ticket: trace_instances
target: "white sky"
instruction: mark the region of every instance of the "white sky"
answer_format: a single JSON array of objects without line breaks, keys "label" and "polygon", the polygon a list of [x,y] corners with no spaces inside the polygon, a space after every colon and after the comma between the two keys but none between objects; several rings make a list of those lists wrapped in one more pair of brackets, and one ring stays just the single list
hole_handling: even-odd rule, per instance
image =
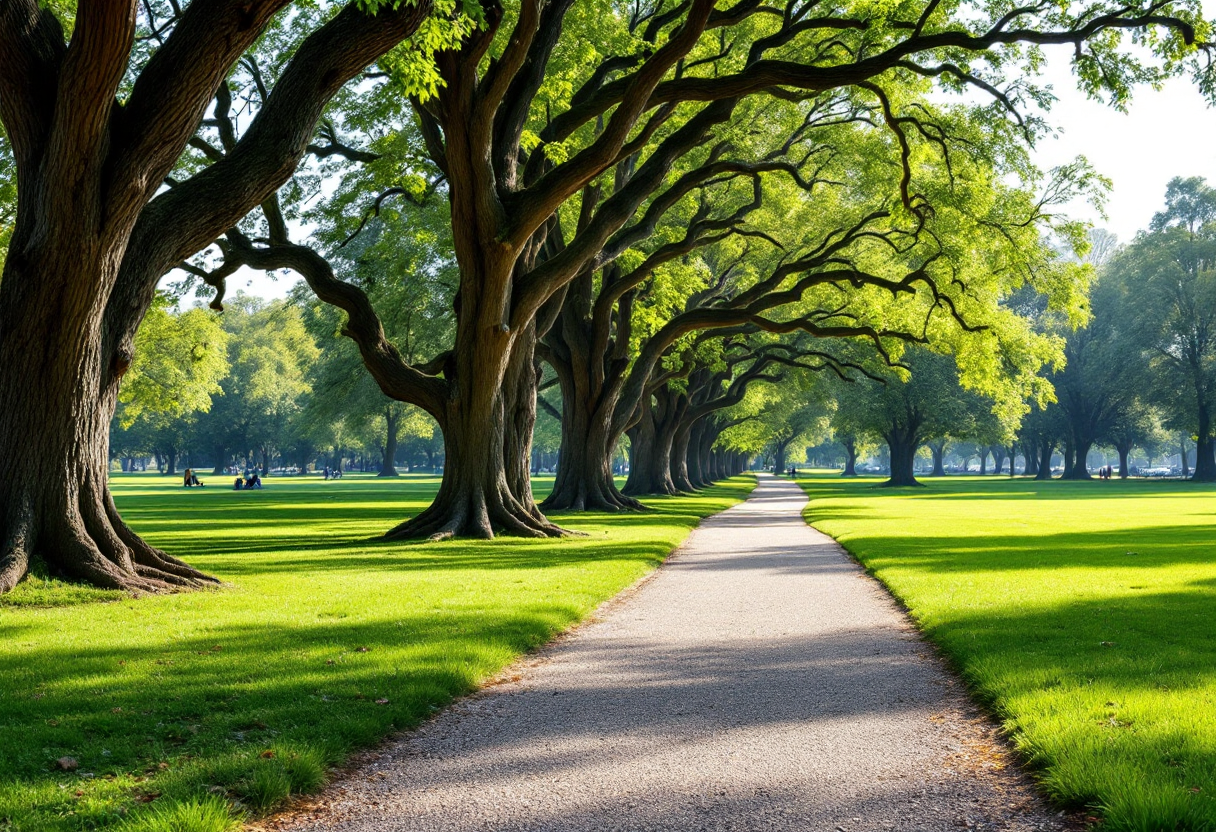
[{"label": "white sky", "polygon": [[[1042,138],[1034,152],[1037,163],[1045,169],[1085,156],[1099,172],[1113,181],[1106,207],[1106,220],[1085,203],[1069,206],[1068,214],[1114,232],[1121,242],[1129,242],[1163,206],[1166,183],[1175,176],[1203,176],[1216,184],[1216,110],[1209,108],[1195,87],[1185,78],[1174,79],[1159,91],[1148,88],[1138,89],[1126,115],[1079,92],[1069,67],[1067,47],[1049,51],[1050,62],[1045,77],[1058,99],[1046,118],[1058,129],[1056,136]],[[267,298],[284,297],[297,279],[294,275],[275,278],[245,268],[227,280],[229,295],[239,290]]]},{"label": "white sky", "polygon": [[1053,54],[1047,76],[1058,99],[1046,118],[1059,129],[1059,135],[1041,139],[1035,153],[1037,163],[1045,169],[1085,155],[1097,171],[1113,181],[1106,207],[1107,219],[1103,220],[1087,205],[1070,206],[1069,214],[1114,232],[1122,243],[1130,241],[1164,205],[1165,184],[1175,176],[1203,176],[1216,184],[1216,110],[1210,109],[1193,84],[1185,78],[1172,79],[1160,92],[1149,88],[1138,89],[1126,115],[1077,91],[1065,53]]}]

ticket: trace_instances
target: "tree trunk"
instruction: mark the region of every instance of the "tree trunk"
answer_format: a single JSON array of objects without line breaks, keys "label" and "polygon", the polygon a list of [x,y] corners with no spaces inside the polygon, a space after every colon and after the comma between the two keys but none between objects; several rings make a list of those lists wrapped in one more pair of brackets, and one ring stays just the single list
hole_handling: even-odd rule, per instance
[{"label": "tree trunk", "polygon": [[[988,448],[993,458],[993,474],[998,476],[1002,473],[1004,464],[1006,457],[1006,450],[1001,446],[995,445]],[[1012,459],[1010,463],[1012,467]]]},{"label": "tree trunk", "polygon": [[848,437],[842,440],[842,444],[846,453],[846,460],[844,470],[841,476],[848,477],[857,477],[856,469],[857,449],[856,439],[852,437]]},{"label": "tree trunk", "polygon": [[541,506],[544,510],[605,511],[640,510],[645,507],[639,501],[622,493],[616,486],[610,461],[617,439],[611,432],[612,408],[592,394],[588,387],[591,380],[576,371],[558,372],[562,396],[561,445],[553,490]]},{"label": "tree trunk", "polygon": [[1206,407],[1201,405],[1199,409],[1199,429],[1196,439],[1196,455],[1194,469],[1191,477],[1192,481],[1216,482],[1216,448],[1213,443],[1211,418]]},{"label": "tree trunk", "polygon": [[913,465],[917,449],[917,445],[903,431],[897,431],[887,435],[887,439],[890,455],[890,478],[882,485],[887,486],[917,486],[922,485],[915,479]]},{"label": "tree trunk", "polygon": [[1061,479],[1082,480],[1092,479],[1086,464],[1089,451],[1093,444],[1091,440],[1079,438],[1074,446],[1074,456],[1071,469],[1066,468],[1062,475]]},{"label": "tree trunk", "polygon": [[165,449],[163,456],[165,463],[165,469],[164,474],[169,477],[177,474],[177,461],[178,453],[175,447],[170,446]]},{"label": "tree trunk", "polygon": [[1126,479],[1129,475],[1129,457],[1131,446],[1127,444],[1123,444],[1115,446],[1119,456],[1119,478]]},{"label": "tree trunk", "polygon": [[49,252],[19,255],[23,248],[15,238],[0,286],[0,431],[0,592],[8,591],[27,574],[31,558],[40,557],[52,572],[108,588],[153,592],[218,583],[211,578],[148,545],[123,523],[108,491],[109,429],[117,401],[118,381],[132,358],[128,350],[104,358],[100,351],[102,300],[79,287],[111,284],[103,276],[80,274],[81,269],[116,267],[116,262],[87,247],[96,240],[49,240]]},{"label": "tree trunk", "polygon": [[1054,442],[1048,440],[1044,440],[1038,449],[1039,456],[1037,462],[1035,480],[1047,480],[1051,479],[1051,460],[1054,450]]},{"label": "tree trunk", "polygon": [[784,475],[787,469],[786,461],[787,463],[786,455],[788,443],[782,442],[777,442],[774,446],[775,453],[774,464],[774,473],[778,475]]},{"label": "tree trunk", "polygon": [[[932,476],[944,476],[944,458],[945,442],[929,443],[933,461]],[[892,473],[894,476],[894,462],[892,462]]]},{"label": "tree trunk", "polygon": [[1073,479],[1072,474],[1075,467],[1075,442],[1071,434],[1067,435],[1062,453],[1063,459],[1062,469],[1059,479]]},{"label": "tree trunk", "polygon": [[395,477],[399,476],[395,465],[398,448],[399,415],[394,408],[390,406],[385,409],[386,431],[383,458],[380,470],[376,476],[380,477]]},{"label": "tree trunk", "polygon": [[533,362],[535,324],[514,335],[500,326],[478,328],[469,322],[478,319],[475,312],[461,319],[450,374],[455,394],[446,400],[438,419],[443,434],[445,461],[440,490],[429,508],[383,535],[387,539],[419,539],[441,540],[454,537],[493,538],[496,533],[533,537],[560,537],[567,533],[547,520],[533,499],[528,468],[532,430],[535,420],[536,367]]},{"label": "tree trunk", "polygon": [[1039,452],[1037,446],[1032,442],[1025,442],[1023,445],[1024,467],[1023,475],[1028,476],[1033,476],[1037,477],[1039,466]]},{"label": "tree trunk", "polygon": [[703,488],[706,484],[702,465],[703,461],[703,440],[709,424],[710,418],[697,420],[692,426],[686,456],[686,461],[690,483],[694,489]]},{"label": "tree trunk", "polygon": [[984,448],[980,450],[980,467],[979,474],[982,476],[987,474],[987,464],[988,450]]},{"label": "tree trunk", "polygon": [[631,467],[629,476],[622,491],[625,495],[637,496],[649,494],[662,495],[675,495],[679,493],[671,479],[671,454],[674,435],[672,413],[674,394],[661,390],[655,405],[643,400],[641,419],[630,434],[631,446],[630,460]]},{"label": "tree trunk", "polygon": [[696,490],[690,478],[688,460],[690,445],[692,424],[681,422],[674,431],[670,463],[672,481],[677,490],[684,493],[692,493]]}]

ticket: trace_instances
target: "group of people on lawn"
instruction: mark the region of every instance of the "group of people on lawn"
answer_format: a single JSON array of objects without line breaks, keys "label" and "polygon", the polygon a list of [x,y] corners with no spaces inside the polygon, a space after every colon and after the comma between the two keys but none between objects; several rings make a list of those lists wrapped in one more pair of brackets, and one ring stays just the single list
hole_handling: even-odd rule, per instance
[{"label": "group of people on lawn", "polygon": [[[238,475],[234,482],[233,490],[262,489],[262,484],[259,473],[256,469],[248,469],[243,477]],[[204,487],[204,483],[200,481],[194,469],[188,468],[184,471],[183,487]]]}]

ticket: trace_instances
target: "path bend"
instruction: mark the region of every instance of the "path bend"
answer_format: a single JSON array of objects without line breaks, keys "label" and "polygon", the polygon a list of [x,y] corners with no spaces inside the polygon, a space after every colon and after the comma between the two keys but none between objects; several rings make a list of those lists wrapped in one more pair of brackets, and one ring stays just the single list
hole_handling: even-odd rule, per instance
[{"label": "path bend", "polygon": [[803,523],[806,495],[793,483],[764,475],[748,500],[705,521],[674,556],[634,591],[605,606],[593,621],[517,666],[518,677],[460,701],[417,730],[386,747],[311,804],[275,826],[300,832],[585,832],[660,830],[816,830],[854,832],[863,830],[1064,829],[1064,820],[1046,810],[951,678],[883,588],[861,570],[833,540]]}]

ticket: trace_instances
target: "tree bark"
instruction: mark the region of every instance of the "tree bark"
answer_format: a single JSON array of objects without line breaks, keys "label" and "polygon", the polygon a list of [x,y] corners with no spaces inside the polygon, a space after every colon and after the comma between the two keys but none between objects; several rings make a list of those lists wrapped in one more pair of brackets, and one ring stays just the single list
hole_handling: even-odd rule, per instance
[{"label": "tree bark", "polygon": [[904,486],[921,486],[915,477],[913,465],[918,445],[908,432],[898,429],[886,435],[890,456],[890,478],[882,484],[889,487]]},{"label": "tree bark", "polygon": [[638,496],[650,494],[675,496],[680,493],[671,478],[671,457],[675,424],[676,394],[664,388],[655,395],[653,405],[648,398],[643,401],[641,418],[629,434],[631,443],[630,461],[630,474],[622,490],[625,495]]},{"label": "tree bark", "polygon": [[1035,478],[1037,480],[1047,480],[1051,479],[1051,460],[1054,450],[1054,442],[1047,440],[1043,440],[1037,450],[1038,455]]},{"label": "tree bark", "polygon": [[607,511],[640,510],[645,507],[637,500],[622,493],[617,487],[611,467],[611,456],[619,438],[612,431],[613,410],[617,399],[595,382],[584,361],[574,362],[554,357],[549,362],[557,372],[562,399],[560,452],[553,490],[541,506],[544,511],[583,510]]},{"label": "tree bark", "polygon": [[460,318],[457,338],[460,345],[452,354],[448,370],[454,394],[444,401],[437,417],[444,439],[445,461],[439,492],[429,508],[383,535],[386,539],[445,539],[455,537],[490,539],[497,533],[531,537],[560,537],[567,533],[547,520],[534,502],[529,477],[531,433],[535,420],[536,367],[533,362],[534,339],[528,331],[513,334],[499,326],[475,326],[476,310]]},{"label": "tree bark", "polygon": [[1213,442],[1212,431],[1212,420],[1205,403],[1201,402],[1199,409],[1198,432],[1196,438],[1196,456],[1194,468],[1191,477],[1192,481],[1212,482],[1216,481],[1216,446]]},{"label": "tree bark", "polygon": [[[57,239],[35,254],[16,246],[8,260],[1,285],[8,294],[22,294],[22,303],[0,302],[0,419],[0,592],[8,591],[25,576],[32,558],[41,558],[53,573],[114,589],[153,592],[215,584],[215,580],[152,547],[133,533],[120,518],[108,490],[108,435],[117,400],[119,373],[108,372],[116,357],[104,361],[99,348],[100,302],[80,287],[104,285],[104,278],[88,278],[88,269],[111,258],[80,257],[80,252],[66,240]],[[76,244],[89,245],[89,237],[83,234]]]},{"label": "tree bark", "polygon": [[394,407],[385,408],[386,430],[383,458],[380,470],[376,476],[381,477],[399,477],[395,464],[398,448],[398,442],[399,416]]},{"label": "tree bark", "polygon": [[[944,465],[944,453],[946,446],[945,440],[934,441],[929,443],[933,461],[932,476],[945,476]],[[893,464],[893,473],[894,471],[894,462]]]},{"label": "tree bark", "polygon": [[671,476],[673,483],[678,491],[686,493],[693,493],[696,489],[690,477],[689,460],[692,424],[683,421],[675,427],[671,455]]},{"label": "tree bark", "polygon": [[847,477],[856,477],[857,444],[855,437],[847,437],[841,440],[846,454],[846,461],[842,476]]}]

